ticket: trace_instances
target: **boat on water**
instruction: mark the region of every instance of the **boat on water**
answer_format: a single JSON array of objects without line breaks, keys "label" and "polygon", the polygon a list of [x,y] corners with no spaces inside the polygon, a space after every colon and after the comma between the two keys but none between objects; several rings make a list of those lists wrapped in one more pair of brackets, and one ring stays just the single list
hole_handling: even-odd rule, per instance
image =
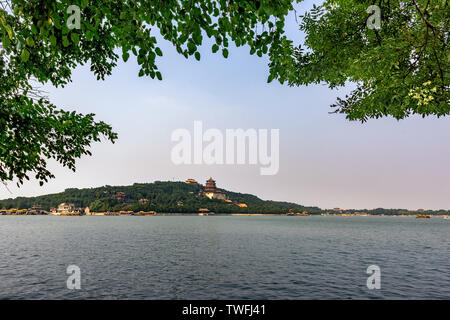
[{"label": "boat on water", "polygon": [[199,212],[198,215],[201,216],[206,216],[210,214],[210,213],[209,209],[205,208],[199,208]]},{"label": "boat on water", "polygon": [[310,215],[306,212],[300,212],[302,213],[298,212],[296,213],[292,212],[288,212],[288,214],[286,215],[291,216],[306,216]]},{"label": "boat on water", "polygon": [[420,214],[416,215],[416,218],[419,219],[430,219],[431,217],[430,215],[424,214]]},{"label": "boat on water", "polygon": [[154,211],[139,211],[139,212],[134,214],[134,215],[139,216],[152,216],[156,214],[156,212]]},{"label": "boat on water", "polygon": [[134,215],[134,212],[132,211],[119,211],[120,216],[121,215],[128,216]]},{"label": "boat on water", "polygon": [[102,215],[107,216],[118,216],[121,214],[117,212],[106,212]]}]

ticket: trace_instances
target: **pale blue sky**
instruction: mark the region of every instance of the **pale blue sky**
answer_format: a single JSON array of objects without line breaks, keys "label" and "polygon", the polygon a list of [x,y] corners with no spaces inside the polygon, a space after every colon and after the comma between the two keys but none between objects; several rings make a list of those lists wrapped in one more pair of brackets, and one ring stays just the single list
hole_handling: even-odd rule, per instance
[{"label": "pale blue sky", "polygon": [[[4,188],[0,188],[0,198],[37,195],[59,192],[70,187],[82,188],[109,185],[127,185],[136,182],[193,178],[203,183],[210,175],[215,178],[219,187],[235,191],[254,194],[264,199],[283,200],[329,208],[333,207],[352,208],[450,208],[450,141],[449,118],[444,119],[412,117],[401,121],[391,119],[371,120],[364,124],[346,121],[344,116],[328,113],[337,96],[343,96],[350,89],[330,90],[324,85],[293,88],[276,83],[266,84],[268,72],[267,59],[248,55],[248,48],[231,49],[229,59],[224,59],[220,54],[210,54],[210,44],[203,48],[201,62],[179,56],[170,44],[160,43],[164,56],[157,61],[164,78],[162,82],[148,78],[138,78],[138,67],[132,56],[127,64],[121,63],[106,81],[97,81],[86,66],[74,70],[73,83],[63,89],[50,89],[50,99],[58,106],[84,113],[95,113],[98,119],[110,123],[120,136],[116,144],[104,143],[92,145],[93,156],[79,159],[76,174],[52,162],[48,165],[57,177],[41,188],[36,181],[27,182],[20,189],[10,186],[12,195]],[[239,128],[280,128],[280,170],[276,176],[260,176],[259,166],[201,165],[187,165],[175,166],[170,160],[170,152],[174,144],[170,139],[172,131],[178,128],[192,129],[194,120],[202,120],[206,128],[230,129]],[[302,39],[295,20],[292,15],[288,20],[288,34],[298,42]],[[306,1],[301,5],[309,7],[312,1]]]}]

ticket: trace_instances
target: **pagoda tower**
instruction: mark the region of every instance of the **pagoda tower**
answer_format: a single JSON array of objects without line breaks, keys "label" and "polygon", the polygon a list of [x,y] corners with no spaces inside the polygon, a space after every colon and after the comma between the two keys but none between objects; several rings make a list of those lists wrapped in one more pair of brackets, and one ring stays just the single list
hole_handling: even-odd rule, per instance
[{"label": "pagoda tower", "polygon": [[217,192],[217,188],[216,185],[215,180],[211,179],[213,178],[211,177],[206,181],[205,192],[208,193],[213,193]]},{"label": "pagoda tower", "polygon": [[204,195],[207,197],[211,199],[216,199],[227,200],[227,197],[225,193],[218,189],[217,189],[215,181],[210,177],[206,182],[206,184],[204,190]]}]

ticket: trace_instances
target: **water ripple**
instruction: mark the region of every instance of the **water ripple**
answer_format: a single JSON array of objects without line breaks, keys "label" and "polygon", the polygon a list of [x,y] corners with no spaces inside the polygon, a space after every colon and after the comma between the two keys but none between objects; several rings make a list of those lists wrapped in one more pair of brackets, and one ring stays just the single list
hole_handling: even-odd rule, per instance
[{"label": "water ripple", "polygon": [[[151,217],[140,219],[133,217],[79,217],[72,219],[57,217],[1,217],[0,222],[0,299],[450,299],[450,278],[449,223],[435,218],[425,224],[414,219],[383,217],[303,217],[299,218],[283,217]],[[68,290],[66,268],[73,263],[81,268],[81,290]],[[366,268],[373,264],[380,266],[382,290],[368,290]]]}]

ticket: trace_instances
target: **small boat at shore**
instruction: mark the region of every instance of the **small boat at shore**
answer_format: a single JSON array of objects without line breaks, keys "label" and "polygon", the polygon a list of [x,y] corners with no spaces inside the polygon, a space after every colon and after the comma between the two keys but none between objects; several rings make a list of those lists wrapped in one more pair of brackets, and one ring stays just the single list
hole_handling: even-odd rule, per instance
[{"label": "small boat at shore", "polygon": [[292,212],[288,212],[287,215],[290,216],[308,216],[309,214],[305,212],[300,212],[302,213],[298,212],[296,213]]},{"label": "small boat at shore", "polygon": [[119,211],[120,216],[121,215],[128,216],[134,215],[134,212],[132,211]]},{"label": "small boat at shore", "polygon": [[101,215],[108,216],[118,216],[121,214],[117,212],[106,212]]},{"label": "small boat at shore", "polygon": [[430,219],[431,217],[430,215],[424,214],[420,214],[416,215],[416,218],[419,219]]},{"label": "small boat at shore", "polygon": [[156,214],[156,212],[154,211],[138,211],[140,212],[133,214],[136,216],[152,216]]}]

